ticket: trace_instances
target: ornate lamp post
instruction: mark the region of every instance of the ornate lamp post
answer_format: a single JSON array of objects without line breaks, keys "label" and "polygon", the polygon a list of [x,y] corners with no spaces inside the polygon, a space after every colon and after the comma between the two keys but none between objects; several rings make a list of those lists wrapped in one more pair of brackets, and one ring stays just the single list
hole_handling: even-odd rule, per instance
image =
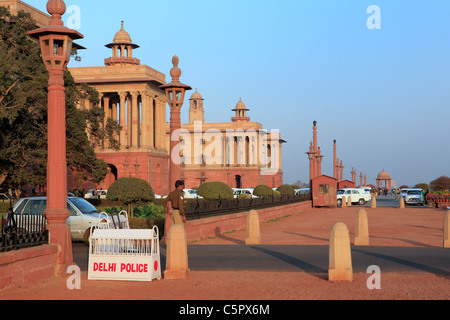
[{"label": "ornate lamp post", "polygon": [[180,111],[183,104],[186,90],[193,90],[190,86],[180,83],[179,79],[182,72],[178,66],[179,62],[179,58],[175,55],[172,60],[173,66],[170,72],[173,81],[159,87],[165,90],[166,94],[166,100],[170,107],[170,149],[169,188],[174,188],[176,181],[181,178],[181,173],[179,161],[174,162],[179,155],[174,155],[173,150],[179,141],[173,139],[173,134],[176,130],[181,128],[181,122]]},{"label": "ornate lamp post", "polygon": [[[76,31],[64,27],[61,17],[67,9],[63,0],[49,0],[47,4],[47,10],[52,17],[48,26],[30,31],[29,35],[40,40],[41,55],[49,74],[48,91],[48,149],[47,172],[47,208],[44,214],[47,219],[47,227],[49,231],[50,242],[59,246],[57,262],[59,266],[73,263],[73,257],[70,231],[67,225],[66,221],[70,214],[67,208],[67,184],[66,139],[65,94],[63,75],[71,57],[72,47],[85,49],[73,43],[73,40],[83,38],[81,34]],[[61,269],[57,272],[66,272]]]}]

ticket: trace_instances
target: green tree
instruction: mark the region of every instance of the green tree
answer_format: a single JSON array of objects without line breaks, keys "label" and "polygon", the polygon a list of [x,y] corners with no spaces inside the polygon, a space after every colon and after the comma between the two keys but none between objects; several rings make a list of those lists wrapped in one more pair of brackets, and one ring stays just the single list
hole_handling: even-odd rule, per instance
[{"label": "green tree", "polygon": [[415,185],[415,188],[419,188],[425,191],[428,190],[429,190],[429,185],[425,183],[419,183]]},{"label": "green tree", "polygon": [[430,182],[430,188],[434,191],[449,191],[450,189],[450,177],[444,176],[442,176]]},{"label": "green tree", "polygon": [[[47,147],[47,94],[48,74],[40,56],[40,47],[38,42],[31,40],[26,32],[35,28],[35,24],[31,17],[28,13],[19,12],[18,16],[12,16],[6,8],[0,6],[0,128],[0,175],[5,175],[7,183],[13,186],[26,184],[37,185],[46,185]],[[81,180],[99,183],[105,178],[108,171],[107,165],[104,161],[97,158],[87,134],[98,140],[107,139],[113,148],[117,148],[117,141],[113,138],[120,128],[117,124],[110,124],[104,130],[100,125],[103,121],[105,114],[98,106],[99,102],[98,94],[93,88],[83,85],[78,88],[69,72],[65,71],[66,105],[67,165],[77,176]],[[78,110],[77,101],[85,97],[94,102],[93,110]]]},{"label": "green tree", "polygon": [[254,188],[253,193],[254,196],[262,197],[265,196],[270,196],[274,195],[273,189],[266,185],[259,185]]},{"label": "green tree", "polygon": [[122,202],[126,206],[128,206],[128,212],[132,213],[133,211],[130,206],[134,204],[153,201],[155,197],[154,191],[149,183],[143,179],[131,177],[125,177],[117,180],[108,188],[107,199],[111,201],[118,201]]},{"label": "green tree", "polygon": [[207,200],[228,199],[233,199],[234,195],[232,189],[226,184],[222,182],[212,181],[213,182],[208,182],[204,183],[200,186],[198,190],[198,194]]},{"label": "green tree", "polygon": [[279,191],[281,195],[294,195],[295,193],[296,186],[290,185],[282,185],[277,188],[277,191]]}]

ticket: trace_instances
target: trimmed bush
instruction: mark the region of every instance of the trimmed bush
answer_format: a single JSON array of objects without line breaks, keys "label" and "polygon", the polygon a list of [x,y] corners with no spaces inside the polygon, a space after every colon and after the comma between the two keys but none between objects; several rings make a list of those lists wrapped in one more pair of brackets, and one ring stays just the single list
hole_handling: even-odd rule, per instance
[{"label": "trimmed bush", "polygon": [[238,199],[251,199],[250,195],[245,193],[241,193],[240,195],[239,193]]},{"label": "trimmed bush", "polygon": [[[108,189],[107,200],[114,201],[118,201],[122,203],[126,206],[133,204],[152,201],[154,200],[155,196],[151,186],[148,182],[142,179],[130,177],[121,178],[114,182]],[[131,212],[130,207],[128,212]]]},{"label": "trimmed bush", "polygon": [[222,182],[221,182],[211,181],[213,182],[208,182],[204,183],[200,186],[198,190],[198,194],[207,200],[228,199],[233,199],[234,195],[232,189],[226,184]]},{"label": "trimmed bush", "polygon": [[140,218],[129,217],[129,222],[131,230],[132,229],[149,229],[153,228],[156,224],[157,228],[158,226],[160,239],[163,237],[164,233],[164,229],[165,219],[163,218],[146,218],[138,217]]},{"label": "trimmed bush", "polygon": [[274,190],[268,186],[266,185],[259,185],[255,187],[253,193],[254,196],[262,197],[267,196],[273,196],[274,194]]},{"label": "trimmed bush", "polygon": [[151,218],[163,218],[164,220],[165,215],[165,211],[163,206],[156,205],[152,203],[148,204],[141,207],[134,207],[133,209],[133,213],[134,217]]},{"label": "trimmed bush", "polygon": [[295,191],[296,187],[291,185],[282,185],[277,188],[277,191],[279,191],[281,195],[295,195]]}]

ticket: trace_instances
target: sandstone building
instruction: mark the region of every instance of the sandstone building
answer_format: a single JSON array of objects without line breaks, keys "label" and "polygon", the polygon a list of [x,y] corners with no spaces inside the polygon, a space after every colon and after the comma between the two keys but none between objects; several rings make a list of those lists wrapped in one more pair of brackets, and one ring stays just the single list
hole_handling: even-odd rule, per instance
[{"label": "sandstone building", "polygon": [[[96,187],[106,189],[117,179],[123,177],[138,177],[148,181],[157,194],[167,194],[174,187],[168,185],[169,177],[169,167],[170,129],[167,117],[169,110],[166,103],[165,92],[158,87],[166,83],[166,75],[142,63],[134,55],[139,46],[133,42],[122,21],[120,29],[116,34],[112,42],[105,46],[111,50],[111,56],[105,59],[104,66],[68,68],[77,84],[85,83],[95,88],[100,94],[100,104],[108,118],[118,122],[122,128],[117,138],[120,142],[120,150],[113,150],[104,142],[94,146],[97,156],[107,162],[110,170],[106,180]],[[250,121],[245,104],[240,100],[232,111],[235,113],[230,122],[206,123],[203,97],[196,90],[182,108],[189,108],[189,122],[182,125],[180,141],[180,153],[181,179],[185,180],[187,188],[198,187],[201,183],[209,181],[222,181],[233,187],[254,187],[259,184],[266,184],[275,188],[283,183],[281,147],[284,142],[278,132],[265,132],[261,123]],[[19,0],[1,0],[0,5],[8,6],[13,13],[23,10],[32,14],[38,27],[46,25],[51,17]],[[92,108],[90,101],[79,101],[79,108]],[[77,187],[69,184],[69,190]]]}]

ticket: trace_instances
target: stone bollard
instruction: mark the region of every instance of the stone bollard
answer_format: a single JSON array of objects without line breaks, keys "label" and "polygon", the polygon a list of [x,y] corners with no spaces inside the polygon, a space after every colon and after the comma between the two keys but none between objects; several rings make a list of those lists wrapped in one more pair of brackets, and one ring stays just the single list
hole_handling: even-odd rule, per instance
[{"label": "stone bollard", "polygon": [[359,209],[357,213],[356,221],[355,234],[355,238],[354,245],[357,246],[368,246],[369,244],[369,235],[368,220],[366,211],[363,209]]},{"label": "stone bollard", "polygon": [[341,207],[343,208],[347,208],[346,198],[344,195],[341,200]]},{"label": "stone bollard", "polygon": [[258,212],[255,210],[251,210],[248,215],[247,218],[247,225],[246,238],[246,242],[245,240],[246,245],[256,245],[261,244],[260,225]]},{"label": "stone bollard", "polygon": [[449,210],[445,213],[444,222],[444,248],[450,248],[450,210]]},{"label": "stone bollard", "polygon": [[353,273],[351,256],[350,241],[349,232],[347,227],[344,223],[341,222],[334,224],[331,232],[329,250],[329,266],[328,275],[329,281],[353,281]]},{"label": "stone bollard", "polygon": [[399,201],[400,209],[404,209],[405,207],[405,203],[403,197],[401,196]]},{"label": "stone bollard", "polygon": [[352,205],[351,196],[349,196],[347,202],[347,207],[351,207]]},{"label": "stone bollard", "polygon": [[371,208],[376,208],[376,196],[372,196],[371,204]]},{"label": "stone bollard", "polygon": [[183,225],[179,224],[175,224],[170,227],[166,240],[167,241],[166,260],[166,269],[164,272],[164,279],[185,279],[189,272],[188,263],[187,246],[187,242],[185,230]]}]

